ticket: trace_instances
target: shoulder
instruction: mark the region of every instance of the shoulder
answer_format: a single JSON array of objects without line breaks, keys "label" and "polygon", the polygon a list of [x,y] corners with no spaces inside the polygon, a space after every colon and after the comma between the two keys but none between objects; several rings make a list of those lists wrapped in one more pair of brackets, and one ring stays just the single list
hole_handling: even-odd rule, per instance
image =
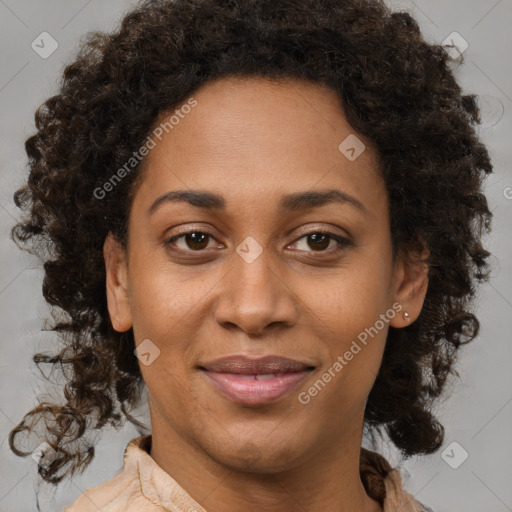
[{"label": "shoulder", "polygon": [[139,476],[139,466],[140,462],[137,453],[144,438],[140,437],[129,442],[125,450],[123,471],[111,479],[99,485],[84,491],[73,504],[66,508],[61,512],[99,512],[133,512],[154,512],[161,511],[161,507],[151,501],[142,493]]},{"label": "shoulder", "polygon": [[125,493],[132,494],[135,489],[132,482],[128,479],[126,474],[123,472],[108,481],[84,491],[73,504],[63,510],[63,512],[96,512],[101,509],[104,512],[111,512],[126,509],[126,504]]}]

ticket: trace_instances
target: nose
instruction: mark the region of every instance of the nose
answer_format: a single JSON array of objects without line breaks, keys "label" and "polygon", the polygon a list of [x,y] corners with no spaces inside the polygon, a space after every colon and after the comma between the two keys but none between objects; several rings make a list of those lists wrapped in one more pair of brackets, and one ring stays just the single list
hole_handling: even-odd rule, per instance
[{"label": "nose", "polygon": [[279,269],[279,264],[272,260],[272,256],[266,248],[257,259],[249,263],[235,252],[232,257],[233,261],[229,261],[230,270],[219,284],[219,294],[215,307],[214,315],[218,324],[227,329],[240,329],[247,334],[260,335],[270,328],[285,327],[292,327],[297,321],[297,302],[293,294],[290,283],[286,283],[284,275]]}]

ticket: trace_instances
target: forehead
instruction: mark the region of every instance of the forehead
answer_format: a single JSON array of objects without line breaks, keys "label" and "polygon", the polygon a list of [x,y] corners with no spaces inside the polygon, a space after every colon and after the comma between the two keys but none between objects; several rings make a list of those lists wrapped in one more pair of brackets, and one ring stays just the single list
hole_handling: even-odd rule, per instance
[{"label": "forehead", "polygon": [[227,206],[237,203],[250,204],[252,200],[273,200],[289,192],[320,189],[337,188],[378,208],[384,206],[386,193],[380,174],[377,151],[369,141],[356,134],[345,117],[342,105],[336,93],[328,87],[299,80],[285,80],[273,81],[263,78],[225,78],[207,84],[191,95],[194,107],[162,113],[154,126],[166,127],[156,145],[145,158],[142,166],[143,178],[140,192],[146,202],[167,191],[189,189],[209,190],[225,197]]}]

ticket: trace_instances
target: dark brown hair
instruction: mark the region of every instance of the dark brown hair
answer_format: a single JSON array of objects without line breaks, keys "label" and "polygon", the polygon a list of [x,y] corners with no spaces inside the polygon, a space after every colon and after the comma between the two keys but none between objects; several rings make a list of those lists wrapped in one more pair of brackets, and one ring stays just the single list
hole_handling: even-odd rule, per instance
[{"label": "dark brown hair", "polygon": [[16,445],[19,433],[29,434],[41,418],[45,420],[44,438],[57,453],[54,462],[38,471],[46,481],[56,483],[65,475],[85,468],[94,455],[94,445],[87,440],[87,433],[108,425],[121,426],[126,418],[137,423],[129,413],[139,403],[143,382],[135,354],[133,332],[119,333],[112,328],[107,308],[102,247],[109,230],[125,243],[128,213],[136,186],[137,167],[100,200],[95,193],[141,147],[161,113],[170,112],[208,81],[234,75],[300,79],[329,86],[340,96],[347,118],[355,131],[370,139],[378,150],[389,197],[393,248],[398,251],[425,246],[429,249],[429,286],[419,319],[405,329],[389,329],[383,361],[366,406],[365,425],[370,433],[385,431],[404,456],[433,453],[442,445],[444,430],[430,409],[442,392],[460,346],[476,337],[480,323],[471,311],[477,283],[488,279],[488,252],[482,247],[481,236],[490,230],[491,214],[481,187],[485,175],[493,171],[488,152],[476,135],[475,125],[480,122],[476,95],[463,95],[450,67],[454,63],[443,46],[426,43],[410,14],[392,11],[380,0],[147,0],[128,13],[116,33],[89,33],[73,62],[64,69],[60,92],[43,103],[35,114],[36,133],[25,141],[30,168],[27,184],[15,193],[15,203],[26,215],[11,231],[14,241],[44,261],[43,296],[54,309],[54,326],[64,346],[54,355],[36,354],[33,361],[60,369],[65,380],[63,404],[39,403],[11,432],[8,443],[17,455],[28,455]]}]

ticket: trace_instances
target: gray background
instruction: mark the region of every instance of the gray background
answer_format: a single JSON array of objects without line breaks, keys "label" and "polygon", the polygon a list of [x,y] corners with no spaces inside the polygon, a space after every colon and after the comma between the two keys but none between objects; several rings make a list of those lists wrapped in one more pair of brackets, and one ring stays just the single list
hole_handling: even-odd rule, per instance
[{"label": "gray background", "polygon": [[[436,512],[512,512],[512,345],[510,338],[512,310],[512,246],[511,227],[512,201],[511,146],[512,123],[511,36],[512,0],[417,0],[390,1],[393,7],[408,10],[418,20],[427,39],[439,43],[456,30],[468,43],[464,65],[457,70],[458,79],[465,91],[482,95],[485,123],[480,132],[492,155],[496,173],[487,180],[486,191],[494,216],[494,231],[487,244],[494,255],[492,281],[481,289],[478,316],[481,321],[481,335],[463,350],[458,367],[462,380],[453,382],[453,390],[438,407],[438,414],[446,429],[445,443],[439,453],[404,463],[400,467],[407,490]],[[98,439],[97,456],[86,472],[54,489],[38,482],[36,462],[30,458],[19,458],[10,452],[7,441],[8,432],[35,403],[35,396],[53,392],[31,362],[32,353],[48,348],[54,339],[53,334],[40,332],[42,321],[49,314],[41,294],[42,271],[36,259],[19,251],[9,238],[9,231],[18,214],[11,196],[24,179],[27,163],[23,145],[26,138],[35,132],[33,117],[36,108],[46,99],[57,92],[56,84],[63,66],[70,61],[80,39],[89,30],[112,30],[126,11],[135,5],[135,1],[119,0],[104,2],[97,0],[0,0],[0,54],[1,60],[0,93],[1,118],[0,247],[2,262],[0,274],[0,393],[0,512],[36,511],[35,490],[40,489],[40,511],[59,511],[76,499],[81,491],[110,479],[122,466],[122,456],[125,444],[139,433],[128,424],[121,431],[107,430]],[[41,58],[30,45],[43,32],[49,32],[58,43],[58,49],[48,58]],[[379,448],[395,464],[399,463],[398,455],[388,443]],[[451,468],[462,460],[463,450],[470,456],[456,469]],[[142,408],[140,418],[148,412]],[[448,447],[444,460],[441,453]]]}]

